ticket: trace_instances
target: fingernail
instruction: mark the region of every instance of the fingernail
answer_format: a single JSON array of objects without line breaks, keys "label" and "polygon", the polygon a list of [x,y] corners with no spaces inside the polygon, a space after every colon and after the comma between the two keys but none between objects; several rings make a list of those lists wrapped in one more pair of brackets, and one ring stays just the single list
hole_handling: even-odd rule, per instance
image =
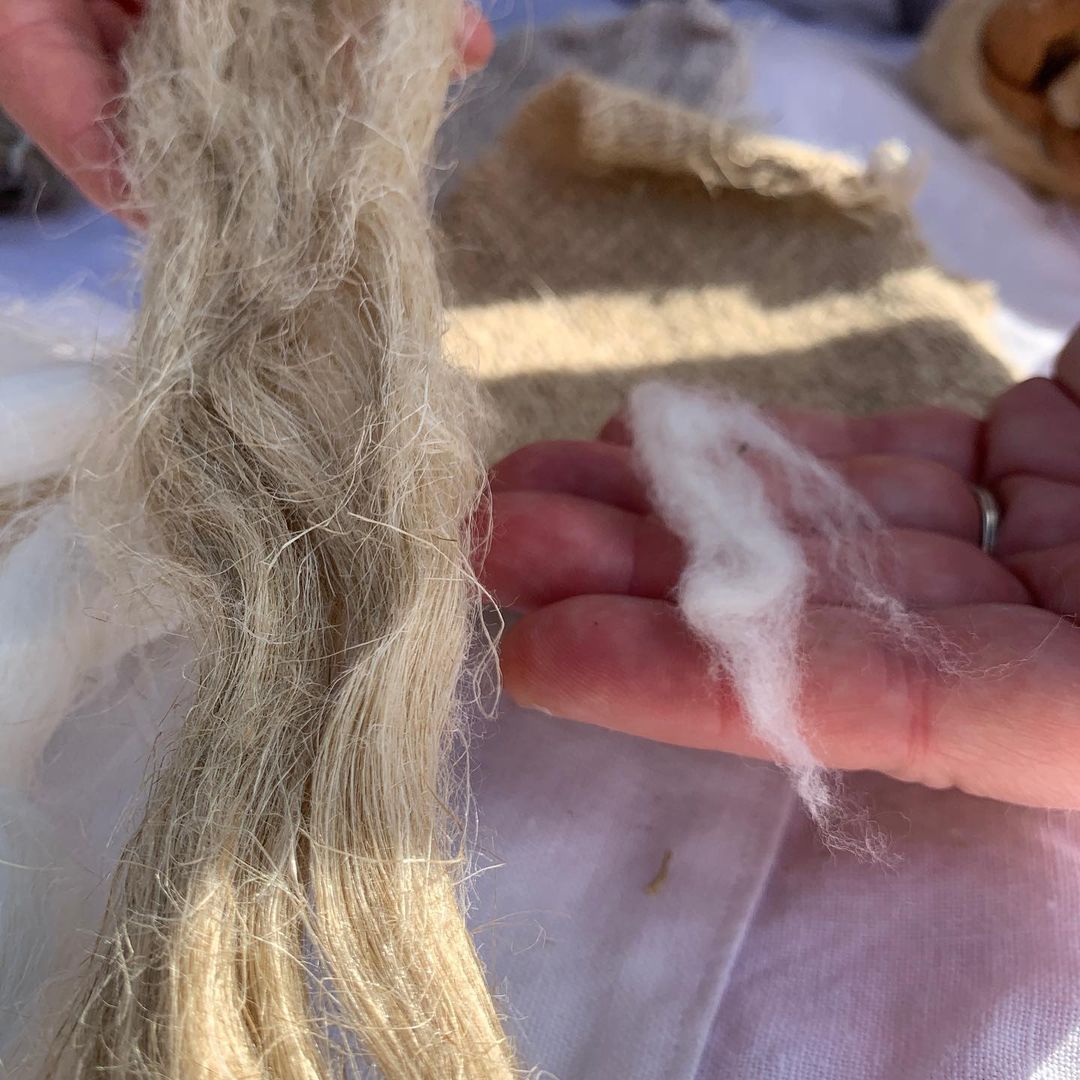
[{"label": "fingernail", "polygon": [[494,36],[489,24],[480,9],[469,2],[463,6],[457,47],[463,61],[455,71],[455,77],[462,78],[486,65],[494,48]]},{"label": "fingernail", "polygon": [[554,718],[558,715],[542,705],[535,703],[527,703],[516,700],[513,695],[504,690],[504,693],[517,708],[526,711],[538,713]]}]

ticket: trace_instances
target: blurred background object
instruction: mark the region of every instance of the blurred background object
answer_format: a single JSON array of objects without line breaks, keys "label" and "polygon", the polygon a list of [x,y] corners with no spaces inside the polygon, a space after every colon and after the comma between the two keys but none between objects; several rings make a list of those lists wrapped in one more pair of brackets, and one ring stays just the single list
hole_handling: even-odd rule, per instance
[{"label": "blurred background object", "polygon": [[58,209],[69,203],[73,195],[72,185],[6,114],[0,111],[0,215],[43,213]]},{"label": "blurred background object", "polygon": [[914,71],[915,87],[926,106],[945,127],[975,146],[1041,194],[1080,202],[1080,0],[951,0],[942,7],[927,29]]}]

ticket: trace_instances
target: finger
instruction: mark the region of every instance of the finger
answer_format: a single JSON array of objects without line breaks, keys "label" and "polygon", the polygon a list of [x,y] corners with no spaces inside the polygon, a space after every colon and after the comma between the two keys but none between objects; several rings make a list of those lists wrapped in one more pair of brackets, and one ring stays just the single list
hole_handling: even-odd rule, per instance
[{"label": "finger", "polygon": [[[550,493],[519,491],[494,495],[491,504],[494,525],[481,579],[502,606],[527,610],[582,594],[607,594],[662,598],[670,596],[678,583],[686,558],[679,539],[654,519],[578,497]],[[1028,602],[1027,590],[1004,567],[969,543],[950,537],[913,530],[891,530],[884,539],[878,579],[872,586],[916,609],[976,602]],[[850,569],[842,555],[834,566],[827,540],[809,537],[803,543],[814,601],[841,604],[854,602]]]},{"label": "finger", "polygon": [[[1080,641],[1050,614],[1023,607],[987,606],[946,610],[937,616],[946,635],[969,646],[973,676],[953,678],[929,671],[913,658],[888,650],[857,612],[821,608],[809,621],[804,634],[806,679],[801,712],[807,738],[824,765],[840,769],[872,769],[935,787],[957,787],[972,793],[1036,806],[1080,806]],[[501,650],[505,690],[519,703],[572,719],[674,744],[768,758],[771,752],[750,731],[727,682],[710,677],[708,657],[669,603],[632,598],[587,596],[569,600],[526,616],[506,634]]]},{"label": "finger", "polygon": [[628,446],[632,445],[632,435],[628,418],[625,410],[620,410],[607,420],[602,426],[597,437],[602,441],[617,445]]},{"label": "finger", "polygon": [[[777,409],[765,412],[788,437],[814,454],[825,459],[841,459],[859,455],[882,455],[907,456],[938,462],[966,478],[973,478],[979,457],[980,421],[965,414],[938,408],[924,408],[885,413],[868,417],[853,417],[809,410]],[[600,433],[601,440],[619,445],[630,445],[632,437],[625,415],[620,413],[607,422]]]},{"label": "finger", "polygon": [[88,6],[75,0],[10,0],[0,6],[0,100],[12,117],[93,202],[111,210],[122,200],[123,184],[118,165],[117,142],[108,122],[117,90],[116,73],[106,59]]},{"label": "finger", "polygon": [[1080,402],[1080,326],[1074,330],[1058,357],[1055,367],[1054,378],[1057,383],[1064,388],[1074,402]]},{"label": "finger", "polygon": [[1002,520],[995,554],[1001,557],[1040,551],[1080,540],[1080,486],[1024,475],[1006,477],[996,486],[1002,509]]},{"label": "finger", "polygon": [[998,399],[987,422],[986,457],[984,467],[985,482],[994,483],[1009,475],[1030,474],[1050,480],[1075,483],[1080,481],[1080,408],[1061,384],[1047,379],[1038,378],[1026,381],[1010,389]]},{"label": "finger", "polygon": [[490,485],[493,493],[516,490],[547,491],[588,498],[637,513],[648,513],[651,508],[646,491],[627,448],[593,440],[572,441],[564,440],[529,444],[512,453],[497,464],[492,471]]},{"label": "finger", "polygon": [[477,7],[468,3],[464,7],[461,30],[459,36],[459,46],[466,71],[475,71],[487,65],[494,50],[495,39],[490,24]]},{"label": "finger", "polygon": [[[832,463],[840,475],[891,526],[943,533],[977,543],[980,526],[979,508],[967,482],[952,470],[934,461],[890,455],[862,455]],[[527,490],[557,492],[594,500],[639,513],[650,513],[651,504],[628,447],[593,440],[534,443],[514,452],[493,468],[491,491]]]},{"label": "finger", "polygon": [[936,461],[890,454],[863,454],[832,463],[853,490],[861,495],[884,521],[893,527],[939,533],[972,542],[978,542],[980,526],[979,508],[968,482],[956,471]]},{"label": "finger", "polygon": [[681,543],[658,520],[573,496],[525,491],[496,494],[491,498],[492,536],[481,571],[481,581],[503,607],[528,610],[575,595],[596,592],[655,597],[666,596],[676,585],[684,560]]},{"label": "finger", "polygon": [[95,0],[89,5],[101,47],[107,56],[116,58],[129,39],[138,19],[138,12],[127,8],[115,0]]},{"label": "finger", "polygon": [[1028,552],[1009,558],[1006,564],[1012,572],[1025,586],[1038,606],[1075,621],[1080,614],[1080,542],[1074,542],[1036,552]]},{"label": "finger", "polygon": [[[876,579],[865,583],[879,593],[896,599],[911,610],[928,610],[970,604],[1024,604],[1032,601],[1028,590],[1005,566],[970,543],[949,536],[917,530],[895,529],[885,534],[879,555]],[[827,545],[822,540],[812,539],[804,542],[804,550],[813,575],[812,600],[817,604],[857,606],[859,598],[852,588],[864,582],[853,581],[851,567],[841,558],[837,565],[830,565]]]},{"label": "finger", "polygon": [[910,457],[940,463],[966,479],[973,478],[978,459],[981,422],[974,417],[955,411],[932,407],[894,411],[865,417],[848,417],[843,415],[791,409],[776,410],[773,414],[789,437],[823,458],[840,459],[861,455],[884,455]]}]

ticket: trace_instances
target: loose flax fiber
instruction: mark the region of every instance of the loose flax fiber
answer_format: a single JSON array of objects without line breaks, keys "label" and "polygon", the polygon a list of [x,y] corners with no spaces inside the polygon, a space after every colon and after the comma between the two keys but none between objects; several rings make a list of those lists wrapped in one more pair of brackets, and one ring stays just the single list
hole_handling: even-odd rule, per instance
[{"label": "loose flax fiber", "polygon": [[131,402],[120,432],[122,489],[137,492],[158,559],[139,574],[166,580],[198,645],[193,707],[149,790],[145,817],[121,859],[104,928],[84,988],[47,1068],[48,1076],[186,1080],[329,1077],[373,1062],[388,1077],[508,1077],[511,1058],[460,911],[461,860],[447,775],[458,705],[455,695],[477,594],[461,537],[483,474],[469,438],[475,404],[467,383],[439,360],[441,305],[430,243],[425,165],[449,81],[456,0],[155,0],[127,57],[130,91],[124,116],[134,198],[148,220],[143,304],[130,351]]}]

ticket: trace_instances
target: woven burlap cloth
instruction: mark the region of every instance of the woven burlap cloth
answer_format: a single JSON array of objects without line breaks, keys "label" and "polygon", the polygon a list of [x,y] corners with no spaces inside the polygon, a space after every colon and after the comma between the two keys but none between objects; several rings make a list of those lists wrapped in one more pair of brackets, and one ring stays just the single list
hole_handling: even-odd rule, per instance
[{"label": "woven burlap cloth", "polygon": [[888,146],[867,168],[841,156],[747,130],[618,83],[571,71],[535,92],[489,151],[463,170],[439,210],[450,304],[448,354],[479,377],[491,391],[501,427],[491,456],[537,438],[593,436],[637,381],[658,377],[735,392],[762,403],[807,405],[862,413],[924,403],[978,411],[1010,381],[989,325],[993,293],[984,285],[956,280],[934,265],[905,204],[911,188],[899,154]]}]

